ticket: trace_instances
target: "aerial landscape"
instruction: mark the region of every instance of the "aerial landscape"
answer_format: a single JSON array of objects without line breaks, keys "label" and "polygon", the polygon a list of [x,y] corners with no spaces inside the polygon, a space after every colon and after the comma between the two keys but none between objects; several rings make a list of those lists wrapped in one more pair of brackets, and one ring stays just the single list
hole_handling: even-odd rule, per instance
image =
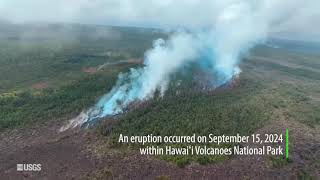
[{"label": "aerial landscape", "polygon": [[[54,13],[62,8],[49,3],[43,4],[31,0],[31,5],[21,4],[26,10],[20,11],[15,1],[0,4],[0,34],[0,179],[199,179],[320,179],[320,38],[320,26],[314,24],[320,16],[314,9],[320,8],[318,1],[308,1],[302,5],[297,1],[262,1],[256,4],[249,1],[235,1],[216,3],[192,1],[180,4],[168,0],[166,4],[152,2],[143,2],[153,10],[145,11],[143,3],[122,3],[112,0],[83,3],[70,21],[70,12],[61,11],[59,16]],[[197,12],[197,6],[209,11],[211,7],[218,11],[207,21],[207,13],[194,17],[188,12]],[[42,16],[32,15],[32,7],[47,7],[51,5],[53,10],[41,11]],[[178,5],[186,8],[181,13],[165,10]],[[119,10],[95,15],[102,7]],[[296,15],[280,13],[296,9]],[[204,137],[209,139],[201,142],[191,138]],[[72,8],[77,5],[71,0],[66,7]],[[162,17],[158,17],[158,12],[165,12]],[[269,12],[271,6],[275,12]]]}]

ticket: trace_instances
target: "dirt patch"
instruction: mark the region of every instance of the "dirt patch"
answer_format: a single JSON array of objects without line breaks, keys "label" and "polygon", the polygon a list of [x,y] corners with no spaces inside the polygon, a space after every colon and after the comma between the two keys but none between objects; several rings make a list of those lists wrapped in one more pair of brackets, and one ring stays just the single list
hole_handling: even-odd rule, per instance
[{"label": "dirt patch", "polygon": [[47,82],[40,82],[32,85],[33,88],[38,90],[47,89],[49,87],[49,83]]},{"label": "dirt patch", "polygon": [[124,60],[120,60],[113,62],[108,62],[101,65],[97,68],[97,71],[99,71],[105,68],[105,67],[117,65],[122,64],[133,64],[131,65],[139,64],[143,64],[143,60],[141,59],[128,59]]},{"label": "dirt patch", "polygon": [[84,68],[83,71],[84,72],[88,74],[93,74],[97,73],[98,69],[97,71],[97,68],[93,67],[86,67],[88,68]]},{"label": "dirt patch", "polygon": [[129,59],[125,61],[126,63],[133,64],[142,64],[143,62],[143,60],[141,59]]}]

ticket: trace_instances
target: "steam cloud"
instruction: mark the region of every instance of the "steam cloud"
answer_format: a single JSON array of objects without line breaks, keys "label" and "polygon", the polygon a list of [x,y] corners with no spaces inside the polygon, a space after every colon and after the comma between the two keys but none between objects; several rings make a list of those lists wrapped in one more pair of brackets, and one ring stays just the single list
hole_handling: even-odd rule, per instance
[{"label": "steam cloud", "polygon": [[[136,1],[122,0],[99,0],[93,1],[81,0],[57,1],[53,4],[47,1],[51,8],[43,8],[46,1],[32,0],[22,6],[26,8],[15,8],[20,1],[13,0],[5,2],[0,1],[0,19],[4,19],[19,22],[48,20],[53,21],[90,22],[105,22],[116,25],[130,25],[149,26],[174,29],[179,27],[188,30],[181,30],[176,32],[166,41],[159,39],[154,42],[153,48],[145,53],[144,68],[131,69],[129,73],[119,75],[118,81],[112,90],[101,98],[97,104],[71,121],[69,125],[62,129],[92,122],[100,118],[121,113],[126,106],[135,101],[146,100],[153,97],[157,90],[163,95],[167,89],[171,75],[187,64],[193,63],[206,64],[206,70],[210,72],[214,81],[214,85],[218,86],[228,81],[234,76],[242,72],[238,66],[240,58],[253,46],[264,41],[269,33],[275,31],[290,30],[303,32],[302,25],[307,28],[312,27],[316,33],[319,29],[315,22],[320,19],[320,1],[316,0],[224,0],[219,1],[205,0],[186,0],[182,1],[164,0],[155,1],[145,0]],[[30,5],[36,5],[41,13],[35,16]]]}]

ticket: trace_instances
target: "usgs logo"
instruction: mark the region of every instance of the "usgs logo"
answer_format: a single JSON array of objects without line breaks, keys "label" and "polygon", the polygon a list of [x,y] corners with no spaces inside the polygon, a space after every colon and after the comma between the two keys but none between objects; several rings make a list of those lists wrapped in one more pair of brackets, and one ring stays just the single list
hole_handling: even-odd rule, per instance
[{"label": "usgs logo", "polygon": [[41,171],[41,164],[17,164],[17,171]]}]

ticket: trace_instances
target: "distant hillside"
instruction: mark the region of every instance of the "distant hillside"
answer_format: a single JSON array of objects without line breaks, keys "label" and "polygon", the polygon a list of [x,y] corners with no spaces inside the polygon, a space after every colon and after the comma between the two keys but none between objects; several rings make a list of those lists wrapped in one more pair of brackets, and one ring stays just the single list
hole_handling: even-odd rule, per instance
[{"label": "distant hillside", "polygon": [[102,41],[107,40],[113,40],[126,39],[129,37],[134,40],[135,38],[139,37],[139,38],[143,37],[147,39],[151,36],[163,34],[163,33],[156,29],[151,29],[131,27],[120,27],[112,26],[94,25],[72,24],[55,23],[51,24],[40,23],[38,24],[14,24],[0,21],[0,40],[22,40],[35,41],[58,40],[78,40],[82,39],[89,40],[98,40]]},{"label": "distant hillside", "polygon": [[311,53],[320,54],[320,42],[318,42],[312,41],[314,42],[308,41],[294,40],[275,38],[269,38],[267,42],[267,44],[273,47],[280,48],[284,48],[293,51],[304,53]]}]

